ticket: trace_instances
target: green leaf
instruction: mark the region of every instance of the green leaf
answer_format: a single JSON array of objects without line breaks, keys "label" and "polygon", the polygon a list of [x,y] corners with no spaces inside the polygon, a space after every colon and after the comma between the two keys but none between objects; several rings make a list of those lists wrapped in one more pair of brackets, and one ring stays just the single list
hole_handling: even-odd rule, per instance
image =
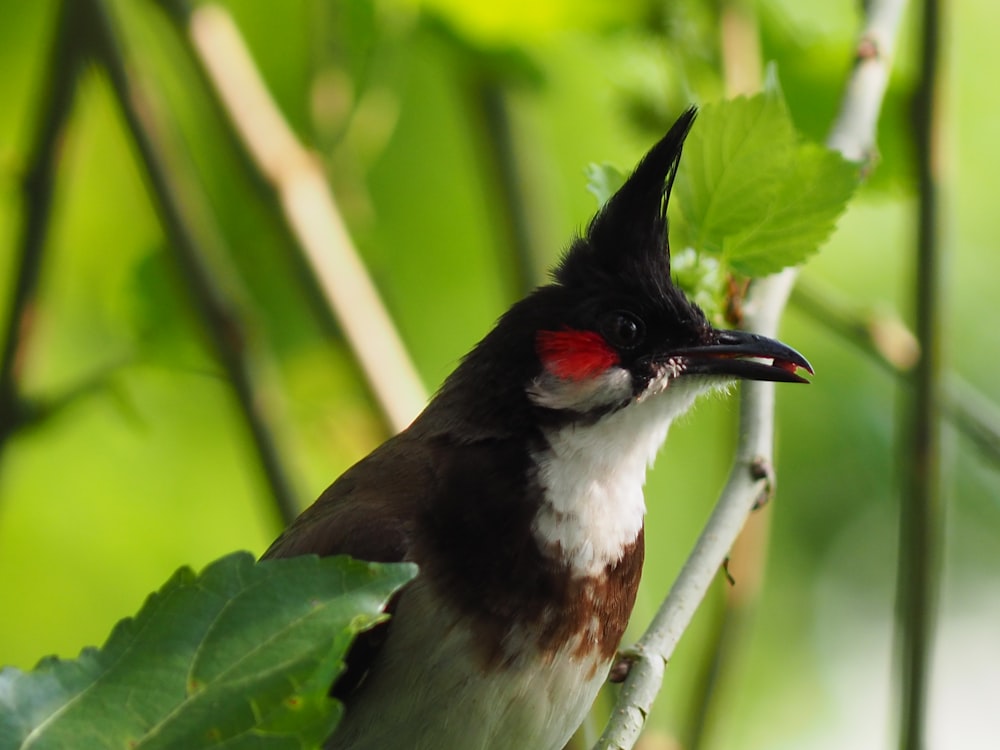
[{"label": "green leaf", "polygon": [[587,177],[587,190],[593,194],[597,200],[600,209],[625,182],[627,176],[615,166],[605,163],[600,164],[592,163],[584,170]]},{"label": "green leaf", "polygon": [[85,649],[76,660],[43,659],[31,673],[9,668],[0,672],[0,748],[109,748],[179,748],[316,748],[338,723],[342,707],[326,695],[343,666],[343,658],[355,635],[384,619],[382,609],[391,594],[415,575],[414,565],[376,565],[343,558],[301,557],[255,563],[250,553],[237,553],[213,562],[198,575],[182,567],[158,592],[151,595],[135,617],[118,622],[102,649]]},{"label": "green leaf", "polygon": [[800,146],[793,166],[782,182],[773,201],[756,223],[726,238],[723,247],[723,256],[731,268],[747,276],[766,275],[798,263],[817,250],[833,231],[837,219],[845,208],[858,183],[858,167],[845,160],[838,154],[816,144],[806,143]]},{"label": "green leaf", "polygon": [[685,293],[691,301],[698,305],[711,321],[722,320],[723,308],[722,288],[723,282],[719,259],[697,253],[693,247],[685,246],[671,253],[671,273],[674,281]]},{"label": "green leaf", "polygon": [[700,252],[721,253],[725,238],[757,222],[775,200],[781,181],[793,164],[797,140],[783,101],[777,91],[769,91],[749,98],[743,97],[704,106],[685,145],[674,189],[692,242]]},{"label": "green leaf", "polygon": [[827,239],[859,180],[858,168],[835,153],[815,144],[799,141],[775,78],[762,94],[704,106],[687,141],[675,184],[679,213],[674,235],[703,254],[720,256],[729,268],[746,275],[765,275],[802,262]]}]

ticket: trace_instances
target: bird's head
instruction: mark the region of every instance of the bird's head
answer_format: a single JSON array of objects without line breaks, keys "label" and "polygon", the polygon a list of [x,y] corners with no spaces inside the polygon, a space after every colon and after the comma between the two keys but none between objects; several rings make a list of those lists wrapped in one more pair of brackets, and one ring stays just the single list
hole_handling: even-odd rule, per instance
[{"label": "bird's head", "polygon": [[583,236],[575,240],[554,272],[553,282],[539,288],[511,308],[455,374],[457,381],[484,394],[497,394],[511,387],[527,395],[530,406],[557,421],[593,419],[670,390],[691,394],[738,379],[806,383],[797,370],[813,371],[804,357],[776,340],[740,331],[717,329],[671,280],[667,222],[667,204],[686,136],[694,120],[695,110],[690,108],[645,156],[628,179],[595,216]]}]

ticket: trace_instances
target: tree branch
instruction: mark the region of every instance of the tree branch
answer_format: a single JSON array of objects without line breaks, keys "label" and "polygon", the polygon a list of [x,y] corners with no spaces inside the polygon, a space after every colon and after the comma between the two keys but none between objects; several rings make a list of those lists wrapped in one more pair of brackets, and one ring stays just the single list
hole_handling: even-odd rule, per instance
[{"label": "tree branch", "polygon": [[800,280],[792,293],[790,302],[820,325],[833,332],[865,353],[877,364],[890,373],[900,375],[910,372],[920,357],[920,346],[915,336],[895,314],[863,309],[846,301],[831,290],[807,280]]},{"label": "tree branch", "polygon": [[908,750],[919,750],[926,745],[925,730],[927,695],[940,565],[943,518],[941,491],[940,423],[941,361],[940,311],[941,307],[938,177],[940,150],[937,138],[936,114],[941,6],[937,0],[925,0],[922,4],[921,71],[914,103],[915,152],[918,180],[918,195],[915,280],[913,298],[916,311],[916,333],[923,353],[913,373],[914,393],[908,401],[902,437],[903,476],[900,515],[895,644],[897,661],[894,681],[899,690],[899,746]]},{"label": "tree branch", "polygon": [[862,32],[856,48],[855,63],[841,101],[841,108],[827,139],[827,146],[839,152],[848,160],[870,164],[877,151],[876,141],[878,120],[885,91],[888,84],[898,28],[907,0],[868,0],[864,5],[866,15]]},{"label": "tree branch", "polygon": [[517,300],[531,291],[540,281],[535,270],[529,219],[524,201],[524,190],[509,108],[502,85],[491,72],[478,71],[474,95],[480,111],[488,146],[483,152],[500,192],[500,209],[509,250],[510,267],[507,271],[513,300]]},{"label": "tree branch", "polygon": [[44,95],[35,142],[32,147],[22,184],[24,200],[24,223],[7,315],[0,361],[0,455],[7,440],[20,424],[23,416],[18,387],[18,375],[31,325],[33,304],[41,271],[45,244],[47,238],[61,141],[69,119],[82,58],[82,53],[79,41],[80,7],[74,0],[64,0],[59,7],[45,82],[42,88]]},{"label": "tree branch", "polygon": [[[644,633],[630,655],[635,660],[609,722],[595,750],[627,750],[634,746],[662,682],[665,666],[673,650],[759,498],[771,489],[769,480],[773,451],[774,387],[771,383],[743,382],[741,391],[739,441],[734,465],[725,488],[701,536],[648,630]],[[866,4],[867,12],[852,72],[842,100],[840,113],[828,139],[828,145],[850,158],[870,158],[874,151],[876,124],[887,81],[894,42],[905,0],[873,0]],[[772,277],[754,281],[746,299],[746,328],[767,335],[774,335],[789,294],[799,272],[792,267]]]},{"label": "tree branch", "polygon": [[942,407],[943,413],[962,433],[974,443],[985,456],[991,459],[996,466],[1000,466],[1000,407],[962,378],[954,373],[945,381]]},{"label": "tree branch", "polygon": [[426,392],[395,327],[350,238],[319,160],[298,141],[269,93],[240,34],[227,10],[210,2],[191,9],[185,0],[159,0],[174,22],[185,30],[183,35],[221,107],[256,168],[277,194],[283,214],[321,289],[329,308],[334,312],[376,398],[394,431],[405,428],[426,403]]},{"label": "tree branch", "polygon": [[251,435],[283,525],[287,525],[300,511],[292,483],[285,472],[265,403],[263,388],[248,345],[249,340],[240,317],[207,261],[207,250],[200,238],[196,236],[192,196],[199,191],[193,180],[185,180],[179,166],[184,160],[170,145],[152,100],[146,97],[142,86],[136,84],[111,13],[104,0],[73,0],[87,9],[94,31],[96,57],[107,69],[111,84],[139,153],[161,223],[194,298],[199,313],[206,326],[210,341],[235,391],[241,413]]},{"label": "tree branch", "polygon": [[[820,325],[824,326],[861,350],[885,371],[910,384],[910,374],[920,357],[920,345],[915,335],[894,315],[868,311],[851,305],[828,290],[800,279],[792,294],[790,302]],[[941,384],[941,413],[994,464],[1000,468],[1000,409],[973,386],[952,371]]]}]

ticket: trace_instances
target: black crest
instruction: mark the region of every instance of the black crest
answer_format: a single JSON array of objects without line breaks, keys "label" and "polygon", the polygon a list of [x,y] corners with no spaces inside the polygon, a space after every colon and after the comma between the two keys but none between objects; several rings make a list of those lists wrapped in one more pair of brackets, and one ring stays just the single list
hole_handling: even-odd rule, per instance
[{"label": "black crest", "polygon": [[603,277],[619,278],[651,275],[655,278],[669,279],[669,248],[667,234],[667,205],[681,155],[683,144],[696,116],[696,109],[692,107],[684,112],[661,140],[650,149],[627,180],[592,220],[584,237],[576,241],[555,272],[556,281],[564,284],[589,286]]}]

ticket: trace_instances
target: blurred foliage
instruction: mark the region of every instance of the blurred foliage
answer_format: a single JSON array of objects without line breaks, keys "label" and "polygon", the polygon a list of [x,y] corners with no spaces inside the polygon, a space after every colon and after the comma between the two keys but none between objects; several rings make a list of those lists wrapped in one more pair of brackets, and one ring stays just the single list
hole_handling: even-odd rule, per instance
[{"label": "blurred foliage", "polygon": [[[592,162],[631,165],[683,107],[721,97],[719,22],[729,3],[474,3],[406,0],[230,0],[226,1],[286,117],[323,160],[354,237],[429,388],[434,388],[512,300],[509,211],[495,175],[497,157],[517,164],[534,276],[538,279],[594,211],[583,170]],[[73,657],[82,646],[100,642],[117,619],[182,563],[197,567],[236,548],[262,551],[278,531],[255,457],[158,222],[136,154],[102,71],[90,68],[82,77],[61,161],[35,325],[24,355],[23,387],[30,398],[56,398],[112,366],[101,385],[7,442],[0,481],[0,663],[28,667],[47,653]],[[889,672],[897,497],[894,489],[895,383],[845,342],[792,308],[781,337],[807,354],[819,373],[812,386],[780,390],[779,491],[773,504],[769,571],[758,605],[744,616],[745,647],[731,656],[700,747],[883,747],[893,700]],[[216,267],[271,361],[276,388],[265,396],[284,405],[281,447],[304,505],[386,433],[340,332],[324,316],[268,189],[256,180],[219,116],[169,21],[154,2],[114,2],[139,70],[169,114],[200,179],[204,211],[219,231]],[[996,335],[981,310],[1000,268],[994,248],[1000,236],[991,190],[998,153],[992,126],[998,111],[986,77],[1000,54],[989,33],[1000,21],[1000,5],[978,0],[954,7],[948,38],[946,136],[949,364],[998,402]],[[989,747],[993,674],[1000,662],[995,636],[1000,478],[960,437],[952,436],[948,488],[951,507],[930,737],[944,746]],[[880,129],[881,161],[826,247],[803,271],[812,282],[837,286],[851,298],[902,310],[907,317],[913,204],[909,108],[913,63],[906,37],[901,48]],[[673,432],[648,486],[650,550],[633,626],[639,631],[670,584],[726,476],[733,441],[734,401],[706,401]],[[852,3],[740,2],[755,15],[764,59],[777,63],[793,120],[810,138],[823,140],[851,62],[857,20]],[[24,206],[20,182],[35,133],[56,2],[0,0],[0,290],[8,298]],[[721,579],[673,658],[651,727],[689,739],[727,586]],[[483,103],[486,89],[498,94],[512,134],[509,153],[497,154]]]}]

